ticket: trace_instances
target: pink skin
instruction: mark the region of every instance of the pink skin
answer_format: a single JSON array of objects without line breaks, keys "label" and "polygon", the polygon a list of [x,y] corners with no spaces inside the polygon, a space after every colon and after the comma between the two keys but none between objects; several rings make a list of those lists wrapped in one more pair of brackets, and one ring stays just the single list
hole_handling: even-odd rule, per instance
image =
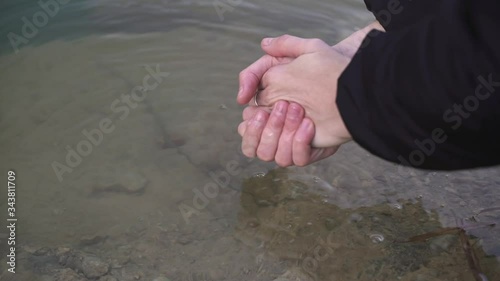
[{"label": "pink skin", "polygon": [[[276,38],[267,38],[262,41],[261,47],[267,54],[262,57],[240,73],[240,87],[237,100],[240,104],[252,104],[257,88],[263,94],[259,95],[259,105],[264,98],[271,107],[258,106],[248,106],[243,112],[243,121],[238,128],[239,134],[243,137],[242,148],[245,155],[249,157],[257,157],[265,161],[275,161],[279,165],[284,167],[294,165],[303,166],[333,155],[338,149],[340,144],[350,140],[350,136],[338,115],[332,118],[338,120],[333,123],[334,131],[325,131],[324,117],[333,117],[327,115],[332,112],[331,108],[326,112],[314,115],[324,103],[314,104],[309,96],[315,96],[321,100],[334,100],[325,95],[321,96],[325,91],[325,87],[314,90],[309,89],[327,81],[335,81],[335,76],[327,79],[319,80],[315,78],[336,69],[340,71],[345,64],[341,61],[348,61],[354,56],[366,35],[370,30],[375,29],[384,30],[378,22],[375,22],[356,32],[332,48],[319,39],[304,39],[291,36],[283,36]],[[328,65],[327,72],[314,72],[317,66]],[[282,68],[298,59],[302,60],[293,67]],[[320,125],[320,132],[319,139],[317,128],[312,120],[318,120]],[[320,149],[311,147],[313,141],[324,149]],[[322,62],[330,57],[330,64]],[[292,92],[302,87],[299,94]],[[328,89],[333,89],[337,85],[329,85]],[[326,138],[333,135],[338,137],[336,139]],[[323,53],[318,61],[318,52]],[[309,118],[309,113],[313,113],[313,119]],[[280,94],[284,99],[276,98]],[[283,101],[285,100],[295,100],[296,102]],[[327,127],[332,127],[330,122]],[[271,75],[275,78],[271,81]],[[273,100],[268,99],[274,96]],[[304,104],[308,109],[304,109]]]},{"label": "pink skin", "polygon": [[282,101],[277,101],[269,115],[269,109],[263,109],[253,106],[246,107],[243,113],[243,117],[244,121],[239,125],[238,130],[239,134],[243,137],[242,146],[243,153],[248,157],[257,157],[264,161],[274,161],[280,166],[285,167],[295,165],[300,166],[304,166],[312,162],[318,161],[335,153],[338,148],[312,148],[310,144],[314,136],[314,123],[309,119],[304,117],[304,110],[299,104]]},{"label": "pink skin", "polygon": [[[299,103],[290,103],[282,100],[274,103],[273,108],[249,106],[243,111],[243,121],[239,126],[238,131],[243,138],[242,145],[243,153],[249,157],[257,157],[264,161],[275,161],[279,165],[283,167],[295,165],[304,166],[330,156],[338,150],[338,146],[322,148],[312,148],[311,143],[315,135],[315,127],[310,118],[305,118],[305,110]],[[304,44],[295,48],[289,48],[284,53],[279,49],[274,50],[271,56],[267,54],[240,73],[240,88],[237,100],[241,104],[247,104],[251,101],[260,84],[266,80],[265,75],[271,68],[289,63],[295,60],[289,57],[275,57],[282,55],[298,56],[313,43],[317,43],[317,40],[301,40]],[[264,39],[261,47],[266,48],[266,40]]]}]

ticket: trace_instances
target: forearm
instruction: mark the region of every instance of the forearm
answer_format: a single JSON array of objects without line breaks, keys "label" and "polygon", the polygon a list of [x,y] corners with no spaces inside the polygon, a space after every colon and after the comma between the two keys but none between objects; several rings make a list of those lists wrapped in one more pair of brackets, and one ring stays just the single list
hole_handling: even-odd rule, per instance
[{"label": "forearm", "polygon": [[416,1],[410,0],[364,0],[368,10],[369,10],[374,14],[376,21],[362,29],[354,33],[334,46],[333,47],[338,51],[350,58],[354,56],[360,47],[367,34],[374,29],[381,31],[393,31],[408,27],[419,22],[424,18],[434,14],[437,6],[440,4],[441,0],[420,0]]},{"label": "forearm", "polygon": [[497,128],[500,117],[500,75],[500,43],[496,37],[492,36],[500,25],[500,21],[494,12],[500,10],[500,4],[492,0],[477,2],[464,0],[443,3],[439,6],[435,17],[428,17],[417,24],[404,29],[369,35],[362,51],[357,53],[339,80],[338,86],[337,105],[345,123],[354,140],[373,153],[387,160],[420,168],[435,169],[460,169],[500,164],[500,132]]},{"label": "forearm", "polygon": [[410,26],[420,21],[425,17],[434,14],[437,9],[436,9],[444,0],[364,0],[365,3],[368,10],[371,11],[377,20],[384,28],[388,32],[402,29]]}]

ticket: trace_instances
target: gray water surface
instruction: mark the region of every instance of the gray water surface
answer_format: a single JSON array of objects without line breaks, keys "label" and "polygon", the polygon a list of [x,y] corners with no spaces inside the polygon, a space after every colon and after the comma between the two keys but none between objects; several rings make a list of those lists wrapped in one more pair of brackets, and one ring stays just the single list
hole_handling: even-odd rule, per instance
[{"label": "gray water surface", "polygon": [[[401,169],[371,155],[354,143],[347,144],[332,158],[305,168],[277,169],[275,165],[245,158],[239,151],[241,140],[236,131],[243,109],[235,103],[238,73],[262,55],[259,45],[262,38],[288,33],[304,37],[319,37],[332,45],[373,20],[361,1],[200,1],[128,0],[82,1],[72,0],[65,4],[15,50],[7,35],[11,33],[23,36],[23,16],[31,21],[42,9],[35,1],[3,1],[1,5],[0,55],[0,131],[1,172],[15,169],[17,185],[16,275],[7,272],[7,230],[0,230],[0,280],[357,280],[474,280],[458,230],[423,241],[400,243],[414,236],[453,227],[464,228],[489,280],[500,280],[500,227],[483,227],[487,223],[500,223],[500,211],[489,211],[476,216],[482,209],[500,207],[500,170],[496,168],[448,173]],[[160,74],[147,81],[151,86],[138,102],[125,98],[139,88],[153,71]],[[2,191],[0,206],[1,221],[6,222],[7,211],[6,191]],[[228,9],[221,15],[221,6]]]}]

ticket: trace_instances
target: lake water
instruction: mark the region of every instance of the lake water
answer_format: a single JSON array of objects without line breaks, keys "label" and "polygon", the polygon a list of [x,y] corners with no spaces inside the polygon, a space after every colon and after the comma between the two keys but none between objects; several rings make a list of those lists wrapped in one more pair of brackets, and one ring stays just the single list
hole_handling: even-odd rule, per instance
[{"label": "lake water", "polygon": [[[245,158],[239,151],[241,140],[236,131],[243,109],[235,103],[238,72],[262,55],[259,46],[261,38],[287,33],[305,37],[319,37],[332,45],[373,20],[361,1],[192,1],[138,0],[72,1],[50,6],[50,16],[36,1],[7,1],[1,3],[0,56],[0,130],[1,170],[7,182],[7,171],[16,172],[16,274],[8,272],[9,231],[0,227],[0,280],[179,280],[475,280],[468,258],[474,252],[485,275],[491,280],[500,280],[500,225],[500,214],[498,210],[480,211],[500,206],[500,169],[494,168],[449,173],[403,169],[374,157],[353,143],[344,146],[335,157],[305,168],[278,169],[275,165]],[[7,225],[7,190],[6,186],[0,197],[0,220]],[[128,99],[140,86],[147,89],[138,100]],[[424,240],[414,236],[433,232],[443,234]],[[468,240],[473,250],[463,251]],[[40,27],[23,27],[36,21]]]}]

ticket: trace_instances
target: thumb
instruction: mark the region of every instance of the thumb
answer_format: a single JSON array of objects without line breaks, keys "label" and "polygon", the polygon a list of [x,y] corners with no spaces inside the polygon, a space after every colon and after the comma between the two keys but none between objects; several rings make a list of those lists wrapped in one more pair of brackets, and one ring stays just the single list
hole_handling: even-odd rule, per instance
[{"label": "thumb", "polygon": [[315,52],[322,50],[326,48],[330,48],[330,46],[323,41],[319,39],[306,39],[293,36],[289,35],[284,35],[279,37],[273,38],[266,38],[262,40],[261,44],[261,48],[269,55],[275,57],[298,57],[304,54]]}]

